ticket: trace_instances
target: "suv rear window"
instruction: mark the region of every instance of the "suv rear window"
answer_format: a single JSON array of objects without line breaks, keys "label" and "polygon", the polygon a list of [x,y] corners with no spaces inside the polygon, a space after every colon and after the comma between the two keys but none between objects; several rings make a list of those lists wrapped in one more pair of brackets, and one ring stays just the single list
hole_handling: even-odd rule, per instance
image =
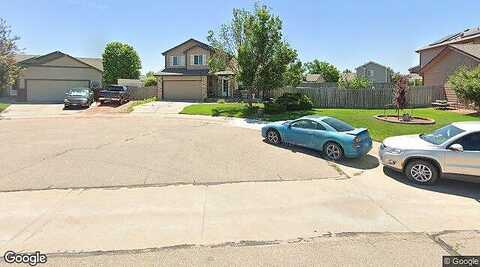
[{"label": "suv rear window", "polygon": [[106,90],[111,91],[123,91],[124,89],[124,87],[122,86],[108,86],[107,85]]}]

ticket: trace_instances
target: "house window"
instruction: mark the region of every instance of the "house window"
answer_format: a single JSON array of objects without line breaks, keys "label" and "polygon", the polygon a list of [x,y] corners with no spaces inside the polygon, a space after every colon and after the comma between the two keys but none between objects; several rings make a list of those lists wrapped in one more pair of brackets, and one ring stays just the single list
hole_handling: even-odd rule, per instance
[{"label": "house window", "polygon": [[193,64],[196,65],[203,65],[203,55],[194,55],[193,58]]},{"label": "house window", "polygon": [[368,75],[369,77],[373,77],[374,75],[374,70],[368,70]]},{"label": "house window", "polygon": [[177,66],[175,65],[180,65],[180,60],[179,56],[173,56],[172,59],[172,65]]}]

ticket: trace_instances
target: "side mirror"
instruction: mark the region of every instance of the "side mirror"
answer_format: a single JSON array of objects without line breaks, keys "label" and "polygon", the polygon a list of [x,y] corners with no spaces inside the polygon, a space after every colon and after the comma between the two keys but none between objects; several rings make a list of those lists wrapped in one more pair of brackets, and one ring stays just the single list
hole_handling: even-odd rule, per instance
[{"label": "side mirror", "polygon": [[449,149],[453,151],[459,152],[463,152],[464,150],[462,145],[458,144],[454,144],[450,146]]}]

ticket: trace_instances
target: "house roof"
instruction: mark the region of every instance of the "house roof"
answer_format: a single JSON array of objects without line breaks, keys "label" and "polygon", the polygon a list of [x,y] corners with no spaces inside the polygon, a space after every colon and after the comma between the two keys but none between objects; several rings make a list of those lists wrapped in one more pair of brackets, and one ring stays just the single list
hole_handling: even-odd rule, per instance
[{"label": "house roof", "polygon": [[421,73],[433,63],[437,61],[440,57],[444,55],[450,51],[455,51],[463,54],[470,57],[471,58],[480,62],[480,44],[452,44],[447,46],[443,49],[433,58],[426,64],[421,68],[419,69],[418,73]]},{"label": "house roof", "polygon": [[163,52],[162,55],[164,55],[171,51],[172,50],[177,48],[191,41],[195,42],[198,47],[204,48],[204,49],[213,51],[214,50],[212,46],[209,45],[199,41],[193,38],[190,38],[190,39],[178,45]]},{"label": "house roof", "polygon": [[73,57],[60,51],[56,51],[43,55],[39,55],[15,54],[15,60],[17,64],[29,65],[34,64],[42,64],[60,57],[65,56],[69,57],[82,63],[90,66],[102,72],[103,72],[103,60],[100,58],[87,58]]},{"label": "house roof", "polygon": [[444,37],[428,45],[417,50],[416,52],[437,47],[444,46],[444,45],[456,43],[472,39],[480,37],[480,27],[474,27],[476,28],[467,29],[461,32],[454,33]]},{"label": "house roof", "polygon": [[385,66],[373,61],[370,61],[366,63],[360,66],[359,66],[356,68],[354,69],[358,69],[365,66],[370,64],[374,64],[385,68],[389,68]]},{"label": "house roof", "polygon": [[419,73],[420,69],[420,65],[419,65],[412,67],[407,70],[411,73]]},{"label": "house roof", "polygon": [[165,69],[161,71],[154,74],[156,76],[202,76],[210,74],[208,69],[195,69],[175,68],[165,68]]}]

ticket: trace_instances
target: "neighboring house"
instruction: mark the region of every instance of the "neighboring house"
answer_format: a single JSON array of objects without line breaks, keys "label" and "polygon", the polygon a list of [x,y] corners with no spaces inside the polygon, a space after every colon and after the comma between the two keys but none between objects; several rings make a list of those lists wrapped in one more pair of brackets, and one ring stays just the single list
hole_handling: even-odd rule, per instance
[{"label": "neighboring house", "polygon": [[371,61],[367,63],[356,68],[356,76],[359,77],[365,78],[369,80],[374,83],[390,83],[392,78],[393,72],[391,69],[378,63]]},{"label": "neighboring house", "polygon": [[44,103],[63,103],[65,93],[69,88],[78,87],[88,87],[93,83],[101,84],[103,71],[103,64],[101,58],[77,58],[58,51],[43,55],[31,55],[19,54],[15,56],[16,61],[23,69],[15,85],[10,88],[10,96],[15,96],[18,101],[22,101]]},{"label": "neighboring house", "polygon": [[420,56],[420,65],[408,69],[412,73],[419,73],[423,78],[424,85],[429,86],[445,86],[450,75],[454,73],[460,66],[465,66],[471,68],[480,64],[480,28],[468,29],[464,31],[447,36],[416,51]]},{"label": "neighboring house", "polygon": [[162,53],[165,58],[165,69],[155,74],[158,80],[159,98],[167,100],[187,100],[202,101],[208,97],[232,97],[238,89],[232,72],[228,71],[213,73],[209,72],[208,61],[210,57],[214,52],[214,49],[210,46],[194,39],[190,39]]},{"label": "neighboring house", "polygon": [[325,81],[322,75],[320,74],[307,74],[305,78],[306,83],[307,82],[314,83],[324,83]]}]

